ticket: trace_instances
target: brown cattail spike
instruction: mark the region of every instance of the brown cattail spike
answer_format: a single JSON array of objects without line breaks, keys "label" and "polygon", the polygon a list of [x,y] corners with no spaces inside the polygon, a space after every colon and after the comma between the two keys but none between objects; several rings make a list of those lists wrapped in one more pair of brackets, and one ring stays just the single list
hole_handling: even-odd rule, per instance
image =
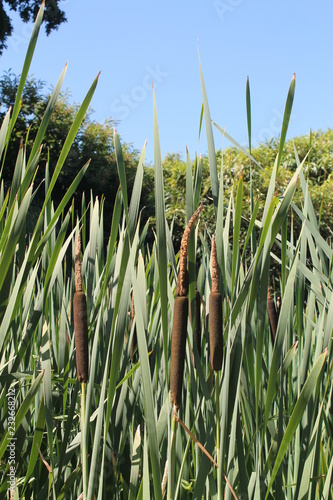
[{"label": "brown cattail spike", "polygon": [[75,334],[76,356],[77,375],[79,382],[88,382],[88,334],[87,311],[87,306],[85,294],[82,292],[75,292],[73,300],[74,322]]},{"label": "brown cattail spike", "polygon": [[75,250],[75,286],[76,292],[74,293],[73,304],[74,325],[75,335],[76,355],[77,375],[79,382],[87,382],[88,378],[88,329],[86,296],[82,291],[82,281],[80,256],[81,246],[81,238],[80,231],[79,229]]},{"label": "brown cattail spike", "polygon": [[170,391],[171,389],[171,404],[177,411],[180,406],[183,377],[186,342],[187,332],[188,310],[188,301],[187,297],[180,297],[176,296],[174,304],[172,337],[171,354]]},{"label": "brown cattail spike", "polygon": [[203,203],[201,202],[197,210],[193,214],[189,221],[187,226],[185,230],[181,241],[180,256],[180,262],[178,278],[177,283],[177,296],[182,297],[187,296],[188,292],[188,285],[187,262],[187,253],[190,234],[193,227],[195,223],[198,218],[203,207]]},{"label": "brown cattail spike", "polygon": [[267,298],[267,307],[269,319],[271,336],[272,342],[274,346],[276,335],[277,325],[278,321],[278,317],[276,309],[274,300],[271,293],[271,287],[268,287]]},{"label": "brown cattail spike", "polygon": [[215,239],[212,237],[211,259],[212,277],[212,289],[209,298],[209,326],[210,348],[210,360],[211,368],[216,371],[220,371],[222,367],[223,353],[223,336],[222,297],[219,292],[218,281],[218,269],[216,249]]}]

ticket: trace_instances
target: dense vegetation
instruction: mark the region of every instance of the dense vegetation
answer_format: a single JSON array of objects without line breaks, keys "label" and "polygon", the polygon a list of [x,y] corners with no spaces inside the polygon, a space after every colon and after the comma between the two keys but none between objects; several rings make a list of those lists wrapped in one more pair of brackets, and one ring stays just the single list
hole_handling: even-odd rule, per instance
[{"label": "dense vegetation", "polygon": [[[105,208],[104,225],[106,238],[110,229],[111,217],[118,186],[118,173],[114,148],[113,133],[116,124],[111,119],[102,124],[92,121],[93,110],[90,110],[85,117],[57,181],[53,197],[56,206],[83,165],[91,158],[91,164],[86,174],[76,191],[74,197],[76,210],[80,208],[83,192],[86,199],[90,199],[91,191],[93,197],[104,198]],[[311,132],[308,136],[298,137],[285,143],[277,187],[282,193],[297,168],[295,148],[300,162],[305,159],[303,171],[308,183],[312,202],[319,219],[319,225],[324,238],[332,238],[333,203],[330,194],[333,188],[333,130]],[[260,167],[252,162],[247,155],[234,146],[216,153],[216,159],[219,171],[223,160],[224,188],[229,197],[235,185],[234,181],[243,173],[245,206],[249,206],[250,178],[252,173],[252,185],[254,200],[261,199],[259,213],[262,213],[263,205],[275,159],[279,139],[271,139],[268,143],[260,145],[251,152]],[[30,78],[26,83],[22,96],[22,105],[7,152],[7,161],[1,174],[6,185],[10,185],[20,141],[25,140],[28,153],[31,148],[49,98],[49,93],[45,92],[46,83]],[[184,160],[178,155],[170,153],[164,158],[163,168],[166,210],[166,216],[169,224],[173,223],[174,240],[177,248],[184,228],[186,177],[186,167],[188,158]],[[41,155],[42,163],[47,161],[52,175],[63,144],[79,106],[70,102],[70,96],[67,92],[60,95],[54,109],[48,129],[48,142]],[[153,182],[154,175],[152,166],[146,165],[140,205],[144,224],[148,219],[155,221],[154,197],[150,188]],[[2,105],[0,112],[0,121],[4,118],[6,111],[14,104],[19,77],[7,71],[0,80],[0,101]],[[211,201],[211,192],[208,157],[202,156],[202,176],[203,182],[202,195],[205,205],[203,219],[209,226],[213,220],[213,205]],[[123,159],[126,171],[128,193],[130,197],[140,153],[122,140]],[[44,200],[44,190],[40,189],[36,194],[34,204],[30,212],[30,228],[34,227],[35,221]],[[45,173],[42,168],[37,174],[35,181],[38,185],[43,181]],[[301,203],[302,193],[300,189],[295,192],[295,201]],[[148,241],[152,242],[154,237],[150,234]],[[245,210],[244,217],[250,216]]]},{"label": "dense vegetation", "polygon": [[[295,79],[290,84],[279,143],[267,145],[274,164],[257,165],[261,147],[251,153],[216,152],[204,81],[199,61],[209,159],[169,158],[162,164],[158,134],[157,108],[154,94],[155,165],[145,168],[145,145],[134,167],[125,163],[128,150],[115,131],[108,127],[107,149],[116,166],[117,188],[108,233],[104,226],[106,199],[76,193],[92,165],[83,155],[84,145],[75,138],[91,127],[94,144],[95,126],[84,119],[99,79],[95,78],[81,105],[73,109],[65,136],[58,144],[51,133],[48,155],[43,153],[59,109],[67,116],[68,103],[60,94],[66,67],[58,80],[40,117],[32,119],[31,130],[17,143],[21,99],[43,14],[43,4],[38,15],[12,108],[5,113],[0,130],[0,398],[0,498],[76,499],[111,498],[197,498],[332,499],[333,457],[333,348],[332,336],[333,314],[332,244],[324,238],[309,190],[312,186],[316,149],[293,152],[285,142],[295,89]],[[147,245],[148,224],[141,223],[141,207],[145,178],[153,176],[153,241]],[[76,165],[72,147],[81,160],[65,191],[55,187],[66,181],[66,162]],[[178,204],[178,231],[183,234],[180,253],[171,223],[173,202]],[[173,189],[173,168],[185,186],[185,202],[182,206]],[[321,187],[330,181],[330,152],[319,169]],[[277,272],[277,294],[271,286],[272,264]],[[246,95],[249,124],[251,120],[249,84]],[[34,212],[34,226],[27,231],[32,208]],[[42,185],[34,182],[43,165]],[[16,145],[15,168],[12,172],[10,154],[15,154]],[[128,189],[129,172],[133,172],[132,188]],[[260,192],[263,206],[256,202],[256,193]],[[325,134],[317,134],[318,144]]]}]

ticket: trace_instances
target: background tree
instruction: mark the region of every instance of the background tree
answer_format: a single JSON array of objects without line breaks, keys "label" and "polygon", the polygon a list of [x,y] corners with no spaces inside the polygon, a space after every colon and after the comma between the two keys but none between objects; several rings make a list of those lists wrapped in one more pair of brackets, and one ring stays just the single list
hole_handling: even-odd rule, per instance
[{"label": "background tree", "polygon": [[[87,161],[91,159],[90,165],[82,181],[75,192],[74,200],[75,208],[80,212],[83,192],[88,203],[92,192],[93,197],[105,198],[104,213],[105,231],[109,232],[115,197],[119,184],[118,172],[114,152],[113,140],[114,122],[110,119],[101,124],[91,120],[92,109],[86,116],[73,144],[57,182],[53,194],[53,200],[56,207],[74,178]],[[31,78],[27,83],[23,92],[21,108],[6,155],[6,160],[3,165],[3,179],[7,189],[10,185],[21,140],[26,144],[28,156],[48,101],[48,94],[45,90],[45,82]],[[35,214],[39,212],[44,199],[43,183],[45,176],[45,167],[48,160],[50,175],[52,175],[58,158],[77,111],[78,105],[70,103],[70,96],[67,92],[61,94],[55,107],[43,148],[38,171],[34,184],[36,188],[34,199]],[[19,77],[8,71],[0,80],[0,122],[8,110],[14,103]],[[129,194],[131,193],[138,161],[138,153],[129,145],[122,143],[122,148],[128,183]],[[149,205],[149,183],[143,188],[142,207]],[[144,223],[151,214],[151,210],[146,208],[143,212],[142,219]],[[29,220],[32,228],[36,219],[33,212]]]},{"label": "background tree", "polygon": [[[10,18],[4,7],[4,1],[12,11],[18,12],[21,18],[25,22],[34,21],[41,4],[41,0],[0,0],[0,55],[7,46],[6,43],[7,38],[12,34],[13,28]],[[45,30],[48,36],[51,32],[51,31],[58,28],[60,24],[67,21],[64,11],[59,8],[59,4],[61,0],[48,0],[45,4],[45,8],[43,21],[45,24]]]}]

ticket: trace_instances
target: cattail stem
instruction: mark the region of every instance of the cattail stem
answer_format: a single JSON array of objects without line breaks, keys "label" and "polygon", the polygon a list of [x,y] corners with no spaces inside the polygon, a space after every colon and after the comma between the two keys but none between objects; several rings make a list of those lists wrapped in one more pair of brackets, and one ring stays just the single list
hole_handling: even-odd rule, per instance
[{"label": "cattail stem", "polygon": [[217,464],[219,464],[219,460],[220,440],[220,414],[219,393],[220,395],[219,386],[219,376],[218,372],[215,372],[215,389],[216,409],[216,460]]},{"label": "cattail stem", "polygon": [[83,487],[83,498],[86,499],[88,490],[88,459],[87,442],[85,430],[86,411],[85,413],[86,405],[86,385],[84,381],[81,384],[82,393],[81,410],[81,445],[82,465]]},{"label": "cattail stem", "polygon": [[177,411],[174,407],[173,412],[172,423],[171,436],[170,459],[170,465],[168,475],[168,497],[167,495],[168,500],[172,500],[174,497],[175,489],[174,485],[175,481],[175,473],[176,451],[176,442],[177,420]]},{"label": "cattail stem", "polygon": [[[219,374],[217,370],[215,373],[215,393],[216,415],[216,460],[218,467],[219,465],[220,442],[220,391]],[[218,498],[222,498],[222,489],[221,474],[219,473],[217,477],[217,490]]]}]

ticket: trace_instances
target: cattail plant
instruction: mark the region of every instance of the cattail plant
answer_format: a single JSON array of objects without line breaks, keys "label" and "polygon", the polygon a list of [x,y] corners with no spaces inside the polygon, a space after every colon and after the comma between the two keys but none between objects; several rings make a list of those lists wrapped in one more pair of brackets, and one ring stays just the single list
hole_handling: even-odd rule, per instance
[{"label": "cattail plant", "polygon": [[[182,237],[180,252],[179,270],[176,291],[176,295],[174,303],[171,351],[171,361],[170,382],[171,402],[173,411],[171,445],[170,454],[171,458],[170,475],[170,479],[168,482],[168,497],[172,498],[174,487],[175,461],[175,451],[177,420],[177,414],[180,406],[184,367],[187,332],[188,310],[188,304],[189,276],[187,268],[187,257],[188,245],[191,231],[195,223],[199,216],[203,206],[201,203],[190,219]],[[164,484],[168,475],[168,461],[165,468]]]},{"label": "cattail plant", "polygon": [[81,233],[79,228],[75,249],[75,258],[74,262],[75,268],[75,291],[73,301],[74,327],[75,333],[76,355],[77,376],[81,386],[82,391],[81,412],[81,446],[82,460],[83,482],[83,492],[84,498],[86,498],[88,485],[88,472],[87,449],[87,443],[85,429],[85,416],[86,396],[85,387],[88,380],[88,335],[87,306],[86,297],[82,289],[81,258],[80,260],[81,246]]},{"label": "cattail plant", "polygon": [[212,286],[209,298],[209,327],[210,349],[210,364],[213,371],[220,371],[222,367],[223,353],[222,310],[222,297],[219,291],[219,286],[218,267],[216,249],[215,239],[213,235],[212,240],[211,252]]},{"label": "cattail plant", "polygon": [[73,301],[74,327],[75,333],[76,357],[77,375],[79,382],[84,383],[88,382],[88,333],[87,310],[87,306],[86,297],[82,289],[81,260],[80,261],[81,243],[81,235],[79,229],[75,250],[75,290]]},{"label": "cattail plant", "polygon": [[170,380],[171,400],[172,406],[176,412],[179,409],[181,400],[181,393],[183,377],[187,330],[188,312],[188,299],[189,279],[187,267],[187,256],[188,244],[191,231],[202,209],[202,202],[190,219],[182,238],[180,252],[180,261],[178,278],[177,283],[176,296],[174,304],[171,355],[171,365]]}]

